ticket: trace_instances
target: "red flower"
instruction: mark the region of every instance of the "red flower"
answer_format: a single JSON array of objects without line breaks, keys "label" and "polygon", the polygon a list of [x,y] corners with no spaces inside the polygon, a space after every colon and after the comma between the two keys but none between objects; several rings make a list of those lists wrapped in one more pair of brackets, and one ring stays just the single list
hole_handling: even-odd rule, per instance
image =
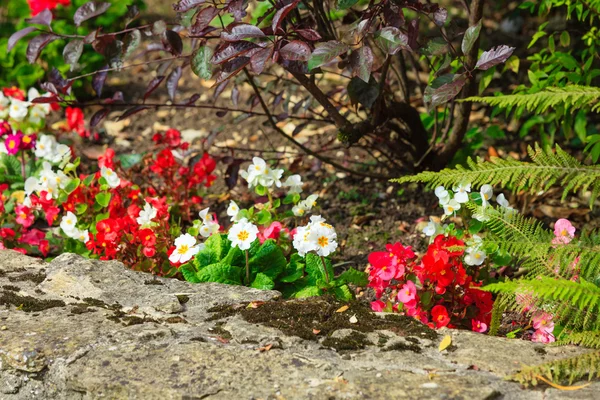
[{"label": "red flower", "polygon": [[39,245],[38,248],[41,253],[44,257],[46,257],[49,251],[49,241],[47,240],[42,240]]},{"label": "red flower", "polygon": [[103,156],[98,157],[98,164],[99,168],[106,167],[114,170],[114,162],[115,152],[112,148],[107,148]]},{"label": "red flower", "polygon": [[19,239],[19,242],[33,246],[39,246],[41,242],[45,237],[45,233],[37,229],[32,229],[28,231],[24,233],[23,233]]},{"label": "red flower", "polygon": [[169,146],[174,147],[178,147],[181,143],[181,134],[178,130],[174,129],[170,129],[166,131],[165,135],[165,139]]},{"label": "red flower", "polygon": [[66,6],[70,5],[70,0],[27,0],[33,17],[45,9],[53,10],[55,8],[60,4]]},{"label": "red flower", "polygon": [[[6,96],[14,98],[18,100],[25,100],[25,92],[22,90],[14,86],[10,88],[3,88],[2,90],[4,94]],[[44,9],[40,9],[40,11],[42,10]]]},{"label": "red flower", "polygon": [[22,205],[17,205],[15,209],[15,214],[16,212],[17,217],[15,221],[19,224],[26,228],[30,227],[33,224],[34,220],[34,216],[30,209],[30,208],[27,207]]},{"label": "red flower", "polygon": [[166,169],[169,169],[176,165],[176,163],[172,153],[170,149],[164,149],[158,154],[156,159],[154,163],[150,166],[150,170],[160,175],[162,175]]},{"label": "red flower", "polygon": [[156,236],[152,229],[146,228],[137,232],[137,236],[139,241],[141,242],[143,246],[148,247],[153,247],[156,243]]},{"label": "red flower", "polygon": [[142,251],[145,256],[148,257],[153,257],[156,253],[156,249],[152,247],[144,247]]},{"label": "red flower", "polygon": [[66,107],[66,116],[68,129],[77,133],[80,137],[85,137],[89,136],[89,132],[86,131],[85,127],[85,123],[83,111],[81,109],[72,107]]},{"label": "red flower", "polygon": [[444,306],[440,305],[435,305],[431,311],[432,319],[437,329],[441,328],[448,325],[450,321],[447,310]]}]

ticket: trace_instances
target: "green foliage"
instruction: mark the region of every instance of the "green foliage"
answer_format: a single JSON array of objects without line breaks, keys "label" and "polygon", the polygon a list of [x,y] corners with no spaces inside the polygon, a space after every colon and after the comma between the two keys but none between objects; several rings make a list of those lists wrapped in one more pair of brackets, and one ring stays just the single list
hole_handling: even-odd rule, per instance
[{"label": "green foliage", "polygon": [[[338,278],[334,279],[333,267],[329,259],[320,257],[313,253],[308,253],[305,258],[301,257],[296,253],[292,254],[288,262],[280,246],[274,240],[270,239],[261,244],[257,239],[248,251],[248,263],[250,271],[250,287],[266,290],[271,289],[279,290],[287,297],[299,298],[304,297],[318,296],[326,292],[332,292],[339,300],[346,301],[353,299],[348,284],[364,286],[368,283],[366,273],[350,269],[341,274]],[[246,266],[245,252],[236,247],[232,247],[231,243],[225,234],[214,234],[206,240],[204,249],[197,253],[193,260],[179,268],[183,276],[187,281],[195,283],[202,282],[217,282],[236,285],[245,284]],[[323,259],[327,268],[327,275],[323,268]]]},{"label": "green foliage", "polygon": [[591,190],[590,203],[591,208],[600,193],[600,167],[595,165],[590,166],[584,165],[557,146],[554,153],[550,150],[543,150],[537,145],[528,149],[532,162],[528,163],[510,159],[493,158],[489,161],[468,159],[466,167],[458,166],[453,169],[445,169],[439,172],[426,171],[413,176],[403,177],[393,180],[400,183],[413,182],[427,183],[431,188],[439,185],[450,186],[468,182],[477,187],[486,184],[508,188],[515,192],[524,190],[533,193],[545,190],[554,185],[559,185],[563,187],[563,200],[571,193],[583,190]]},{"label": "green foliage", "polygon": [[476,96],[465,99],[465,101],[482,102],[505,109],[510,110],[516,107],[524,108],[528,111],[536,113],[542,113],[551,108],[555,108],[560,105],[566,112],[572,112],[580,109],[589,107],[591,111],[600,112],[600,88],[587,86],[571,85],[563,87],[548,87],[541,91],[535,93],[531,93],[484,97],[480,97]]}]

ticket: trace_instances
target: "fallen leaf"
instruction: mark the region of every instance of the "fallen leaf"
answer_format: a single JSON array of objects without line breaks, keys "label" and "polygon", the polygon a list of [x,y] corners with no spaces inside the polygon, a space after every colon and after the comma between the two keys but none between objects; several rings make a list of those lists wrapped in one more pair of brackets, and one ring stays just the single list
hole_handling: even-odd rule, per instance
[{"label": "fallen leaf", "polygon": [[341,307],[337,310],[336,311],[337,313],[341,313],[346,311],[347,309],[348,311],[349,306],[347,305],[345,305]]},{"label": "fallen leaf", "polygon": [[497,151],[494,147],[490,146],[488,149],[488,156],[491,157],[499,157],[499,155]]},{"label": "fallen leaf", "polygon": [[439,350],[440,352],[448,348],[452,343],[452,339],[450,335],[446,335],[442,340],[439,346]]},{"label": "fallen leaf", "polygon": [[583,385],[577,386],[564,386],[556,384],[539,375],[534,376],[543,381],[554,388],[564,391],[573,391],[582,389],[592,384],[590,383],[592,382]]},{"label": "fallen leaf", "polygon": [[217,340],[220,342],[224,344],[228,344],[229,342],[229,340],[224,338],[220,336],[219,337],[218,335]]},{"label": "fallen leaf", "polygon": [[247,308],[250,308],[255,309],[259,307],[265,303],[264,301],[253,301],[248,304]]},{"label": "fallen leaf", "polygon": [[270,350],[272,348],[273,344],[269,344],[263,347],[260,347],[258,350],[261,352],[266,352]]},{"label": "fallen leaf", "polygon": [[357,317],[354,314],[351,318],[350,316],[349,322],[353,324],[356,324],[358,321]]},{"label": "fallen leaf", "polygon": [[318,334],[322,331],[321,330],[315,329],[313,329],[313,334],[317,335]]}]

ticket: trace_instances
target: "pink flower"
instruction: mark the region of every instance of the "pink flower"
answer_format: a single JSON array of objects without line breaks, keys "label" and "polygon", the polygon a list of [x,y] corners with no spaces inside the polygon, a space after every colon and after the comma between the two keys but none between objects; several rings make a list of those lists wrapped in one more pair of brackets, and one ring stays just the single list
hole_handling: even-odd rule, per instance
[{"label": "pink flower", "polygon": [[27,228],[32,225],[34,220],[34,216],[30,209],[28,207],[21,205],[17,205],[15,209],[15,212],[17,216],[16,221],[16,222],[20,224],[25,228]]},{"label": "pink flower", "polygon": [[472,329],[474,332],[478,332],[482,333],[486,331],[487,329],[487,324],[484,323],[484,322],[474,319],[472,319]]},{"label": "pink flower", "polygon": [[550,333],[545,332],[540,330],[536,330],[532,336],[531,340],[532,342],[545,343],[551,343],[555,341],[555,337]]},{"label": "pink flower", "polygon": [[386,306],[384,302],[380,300],[375,301],[371,302],[371,307],[373,311],[378,312],[382,312]]},{"label": "pink flower", "polygon": [[537,311],[539,312],[534,313],[532,317],[532,321],[534,329],[549,334],[553,333],[554,326],[553,317],[551,314],[541,311]]},{"label": "pink flower", "polygon": [[565,219],[559,219],[555,224],[554,232],[555,236],[553,243],[563,243],[565,244],[570,242],[574,237],[576,229],[569,220]]},{"label": "pink flower", "polygon": [[39,246],[41,242],[45,237],[45,233],[37,229],[32,229],[30,230],[25,233],[19,238],[19,242],[33,246]]},{"label": "pink flower", "polygon": [[11,134],[6,137],[5,142],[5,146],[6,150],[9,155],[15,155],[19,151],[21,143],[22,138],[22,134]]},{"label": "pink flower", "polygon": [[287,229],[283,228],[283,225],[277,221],[273,221],[269,227],[265,228],[262,232],[257,235],[261,243],[268,239],[272,239],[277,240],[282,232],[287,232]]},{"label": "pink flower", "polygon": [[392,264],[390,265],[384,265],[382,266],[375,272],[378,277],[385,281],[393,280],[397,273],[397,266],[396,264]]},{"label": "pink flower", "polygon": [[405,304],[413,303],[415,302],[417,290],[414,282],[409,280],[403,285],[399,291],[397,296],[399,301]]}]

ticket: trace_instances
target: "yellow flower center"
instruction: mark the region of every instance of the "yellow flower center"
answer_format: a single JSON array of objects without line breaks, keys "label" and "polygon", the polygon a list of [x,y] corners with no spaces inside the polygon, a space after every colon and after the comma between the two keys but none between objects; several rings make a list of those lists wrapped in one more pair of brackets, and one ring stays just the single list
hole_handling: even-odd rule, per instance
[{"label": "yellow flower center", "polygon": [[448,206],[448,211],[453,212],[454,212],[454,208],[452,206]]},{"label": "yellow flower center", "polygon": [[320,247],[326,247],[329,243],[329,238],[325,236],[322,236],[318,238],[317,242]]},{"label": "yellow flower center", "polygon": [[305,211],[304,209],[300,208],[299,210],[298,208],[298,213],[299,215],[303,215]]},{"label": "yellow flower center", "polygon": [[480,259],[481,257],[482,256],[478,253],[476,253],[475,256],[476,259]]},{"label": "yellow flower center", "polygon": [[22,212],[19,214],[19,217],[22,219],[26,219],[27,215],[26,213]]},{"label": "yellow flower center", "polygon": [[15,148],[16,147],[16,143],[14,139],[13,141],[12,138],[9,142],[8,148],[9,147],[11,149]]},{"label": "yellow flower center", "polygon": [[244,241],[248,239],[249,237],[249,233],[245,230],[243,230],[239,232],[237,236],[240,241]]},{"label": "yellow flower center", "polygon": [[67,224],[71,225],[72,224],[72,220],[71,219],[67,219],[66,222]]},{"label": "yellow flower center", "polygon": [[484,194],[484,199],[487,200],[489,199],[489,195],[488,194]]},{"label": "yellow flower center", "polygon": [[30,144],[31,140],[30,136],[24,136],[22,139],[23,142],[28,144],[29,142]]},{"label": "yellow flower center", "polygon": [[187,245],[181,245],[177,250],[178,254],[180,254],[182,255],[188,252],[189,248],[189,246]]},{"label": "yellow flower center", "polygon": [[565,229],[564,228],[561,232],[562,237],[563,236],[567,236],[568,234],[567,230]]}]

